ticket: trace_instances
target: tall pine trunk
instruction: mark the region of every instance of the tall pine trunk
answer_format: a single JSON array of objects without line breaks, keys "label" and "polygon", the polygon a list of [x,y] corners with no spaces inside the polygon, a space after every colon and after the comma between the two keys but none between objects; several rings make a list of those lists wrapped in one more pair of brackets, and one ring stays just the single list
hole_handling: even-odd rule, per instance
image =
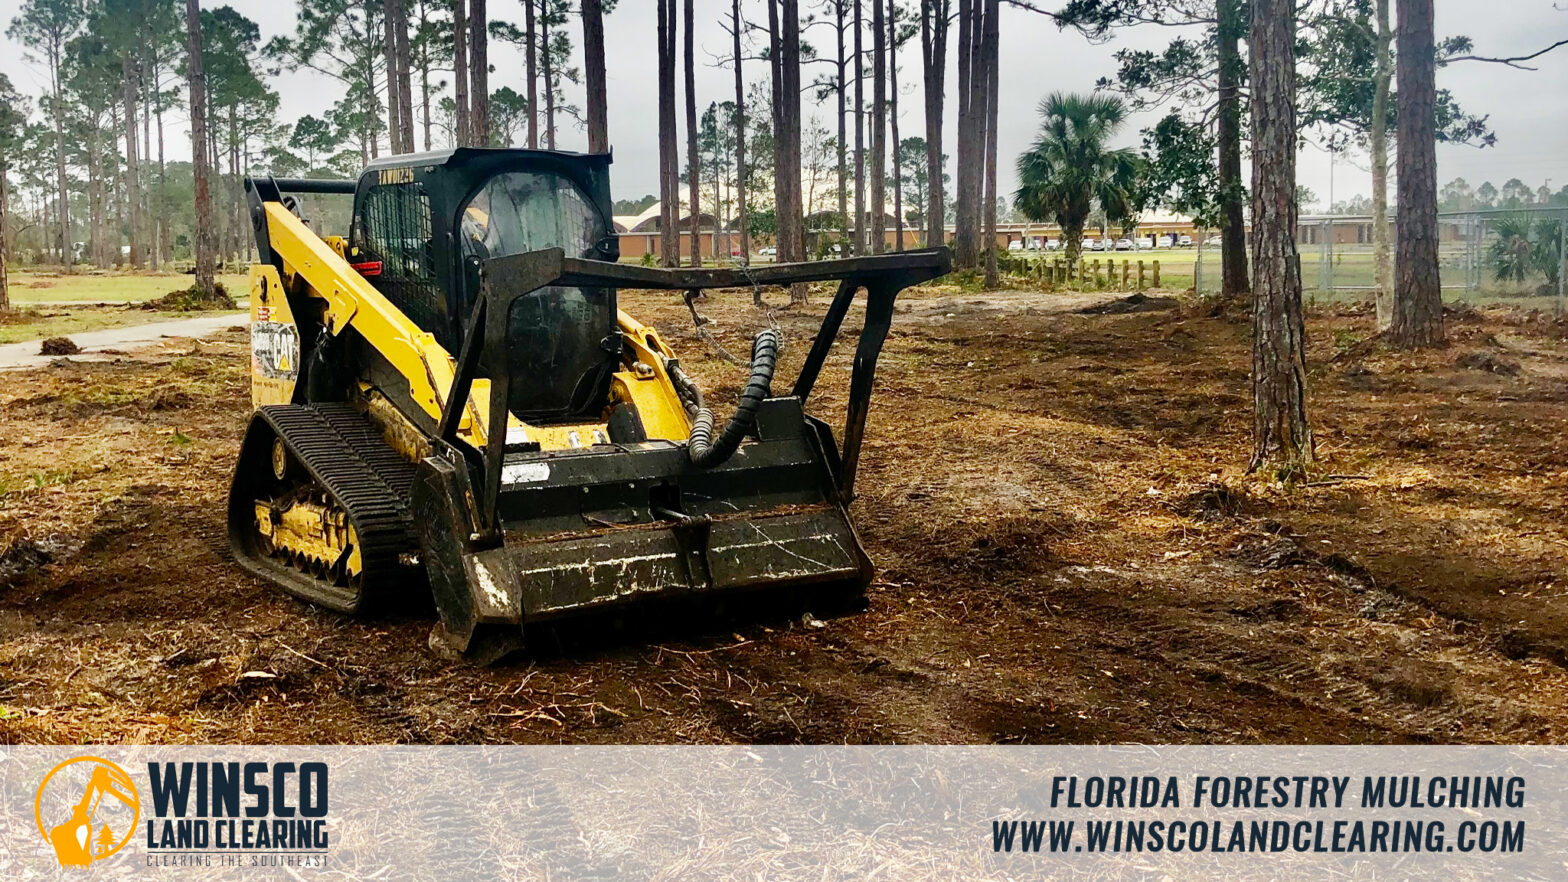
[{"label": "tall pine trunk", "polygon": [[873,47],[872,51],[873,87],[870,178],[870,220],[871,254],[882,254],[886,245],[886,167],[887,139],[886,52],[887,32],[885,27],[883,6],[880,0],[873,0]]},{"label": "tall pine trunk", "polygon": [[1297,142],[1295,105],[1296,83],[1294,49],[1295,27],[1294,0],[1255,0],[1250,39],[1251,122],[1253,159],[1252,232],[1253,269],[1256,281],[1253,303],[1253,350],[1254,444],[1250,467],[1255,470],[1269,464],[1279,465],[1283,474],[1296,474],[1313,457],[1313,442],[1306,410],[1305,340],[1299,256],[1296,246],[1295,162]]},{"label": "tall pine trunk", "polygon": [[469,61],[470,77],[470,115],[471,143],[475,146],[490,147],[490,135],[488,119],[488,29],[487,0],[471,0]]},{"label": "tall pine trunk", "polygon": [[1389,0],[1375,0],[1377,20],[1377,55],[1374,76],[1374,98],[1371,112],[1369,149],[1371,170],[1376,320],[1377,331],[1386,331],[1393,321],[1393,270],[1388,215],[1388,151],[1387,136],[1389,95],[1393,73],[1393,60],[1390,52],[1391,36]]},{"label": "tall pine trunk", "polygon": [[[772,43],[775,138],[775,202],[777,234],[777,261],[796,262],[804,260],[804,251],[801,164],[800,49],[798,0],[769,0],[769,26]],[[803,283],[791,287],[791,303],[805,303],[807,291]]]},{"label": "tall pine trunk", "polygon": [[977,72],[978,10],[983,0],[959,0],[958,17],[958,124],[957,159],[955,198],[955,214],[954,267],[962,269],[974,269],[977,264],[976,246],[977,242],[976,183],[980,164],[977,152],[985,140],[972,135],[976,130],[975,82]]},{"label": "tall pine trunk", "polygon": [[677,145],[675,60],[676,0],[657,0],[659,151],[661,212],[660,223],[661,263],[667,267],[677,266],[679,262],[679,245],[677,225],[679,218],[678,200],[679,196]]},{"label": "tall pine trunk", "polygon": [[207,128],[206,87],[203,69],[199,0],[186,0],[188,48],[188,72],[196,223],[195,244],[195,289],[201,297],[213,296],[215,267]]},{"label": "tall pine trunk", "polygon": [[690,224],[691,266],[698,267],[702,265],[700,230],[700,163],[699,159],[695,83],[694,0],[684,0],[684,67],[685,113]]},{"label": "tall pine trunk", "polygon": [[386,74],[385,80],[387,99],[387,128],[389,136],[389,153],[401,154],[412,151],[403,144],[401,123],[402,115],[396,73],[397,63],[395,14],[393,9],[398,0],[384,0],[382,7],[382,50]]},{"label": "tall pine trunk", "polygon": [[1438,259],[1437,199],[1435,144],[1435,70],[1433,0],[1399,0],[1397,8],[1397,225],[1396,284],[1389,338],[1394,345],[1409,348],[1442,344],[1445,340]]},{"label": "tall pine trunk", "polygon": [[895,0],[888,0],[888,31],[889,77],[890,94],[889,107],[890,137],[892,146],[893,192],[895,231],[894,250],[904,251],[904,224],[902,194],[902,168],[898,122],[897,6]]},{"label": "tall pine trunk", "polygon": [[525,16],[525,39],[526,43],[525,56],[528,119],[527,126],[528,148],[538,149],[538,115],[537,66],[537,28],[536,3],[541,0],[524,0]]},{"label": "tall pine trunk", "polygon": [[849,21],[846,0],[835,0],[835,23],[837,43],[836,67],[837,85],[837,114],[838,130],[837,153],[838,179],[838,209],[841,241],[847,243],[849,236],[850,221],[848,211],[849,168],[848,153],[848,106],[847,85],[848,60],[845,33]]},{"label": "tall pine trunk", "polygon": [[1249,291],[1243,200],[1245,196],[1241,168],[1240,86],[1245,72],[1245,64],[1240,55],[1239,43],[1246,30],[1242,0],[1219,0],[1216,33],[1218,41],[1219,71],[1218,78],[1217,158],[1221,193],[1221,293],[1223,298],[1239,298]]},{"label": "tall pine trunk", "polygon": [[[747,198],[747,169],[745,157],[747,130],[745,104],[740,11],[740,0],[732,0],[732,17],[731,28],[735,68],[734,77],[736,114],[735,118],[736,136],[736,193],[741,249],[741,260],[744,265],[749,265],[751,248]],[[754,299],[760,300],[760,293],[754,290]]]},{"label": "tall pine trunk", "polygon": [[863,83],[864,73],[862,0],[853,0],[854,56],[855,79],[854,83],[855,185],[854,254],[863,254],[867,245],[866,232],[865,152],[864,141],[864,104]]},{"label": "tall pine trunk", "polygon": [[[157,118],[159,179],[158,184],[158,205],[157,210],[160,231],[159,246],[163,264],[171,263],[173,254],[172,248],[171,211],[167,191],[167,169],[165,153],[165,133],[162,112],[162,103],[155,104]],[[155,89],[162,87],[155,79]]]},{"label": "tall pine trunk", "polygon": [[454,74],[455,104],[455,142],[458,147],[472,145],[469,95],[469,62],[467,41],[468,21],[466,0],[453,0]]},{"label": "tall pine trunk", "polygon": [[412,81],[411,52],[406,0],[396,0],[393,4],[394,15],[396,76],[401,116],[402,141],[406,152],[415,152],[414,119],[412,97]]},{"label": "tall pine trunk", "polygon": [[64,103],[60,79],[61,46],[57,42],[51,47],[50,62],[54,101],[53,116],[55,135],[57,187],[56,219],[58,226],[57,244],[60,260],[66,274],[74,272],[70,234],[70,220],[68,182],[66,170],[63,125]]},{"label": "tall pine trunk", "polygon": [[997,180],[999,104],[999,0],[986,0],[982,55],[986,78],[984,107],[985,113],[984,194],[983,199],[985,249],[986,255],[985,286],[992,289],[1000,287],[997,238]]},{"label": "tall pine trunk", "polygon": [[607,153],[609,149],[607,126],[607,97],[602,0],[581,0],[586,83],[588,152],[593,153]]},{"label": "tall pine trunk", "polygon": [[5,161],[0,158],[0,314],[10,310],[9,283],[7,264],[10,253],[9,240],[7,235],[9,190],[7,180],[9,171]]},{"label": "tall pine trunk", "polygon": [[[556,147],[556,126],[555,122],[556,100],[556,59],[551,48],[550,17],[542,16],[538,23],[540,30],[540,48],[543,65],[543,76],[545,111],[545,126],[546,148],[553,151]],[[671,16],[675,15],[672,5]],[[675,51],[672,42],[671,52]]]},{"label": "tall pine trunk", "polygon": [[945,212],[942,156],[944,96],[949,0],[922,0],[922,22],[921,29],[924,79],[927,186],[926,226],[924,244],[928,247],[945,245]]},{"label": "tall pine trunk", "polygon": [[128,212],[126,229],[131,267],[139,269],[143,267],[142,236],[144,231],[141,222],[140,170],[138,140],[138,129],[136,113],[138,70],[131,54],[128,50],[122,61],[124,80],[122,87],[126,149],[125,183]]}]

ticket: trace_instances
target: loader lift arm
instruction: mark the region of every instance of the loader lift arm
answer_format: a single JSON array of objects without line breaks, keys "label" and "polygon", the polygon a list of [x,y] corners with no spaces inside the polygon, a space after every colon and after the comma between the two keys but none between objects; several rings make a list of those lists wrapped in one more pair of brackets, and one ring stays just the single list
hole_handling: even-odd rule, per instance
[{"label": "loader lift arm", "polygon": [[905,288],[946,274],[950,268],[949,251],[942,247],[888,255],[744,268],[651,268],[568,257],[556,247],[487,260],[481,274],[481,295],[475,300],[448,393],[444,397],[437,435],[449,444],[455,443],[462,410],[451,403],[466,402],[475,379],[482,374],[490,379],[489,428],[484,434],[482,501],[478,514],[492,530],[504,458],[509,384],[524,379],[511,376],[505,364],[506,324],[493,318],[508,315],[514,301],[547,286],[633,288],[695,292],[708,289],[783,285],[836,279],[840,283],[790,394],[805,405],[858,290],[866,290],[866,321],[855,349],[842,447],[837,453],[836,479],[842,504],[851,501],[877,362],[889,330],[897,295]]}]

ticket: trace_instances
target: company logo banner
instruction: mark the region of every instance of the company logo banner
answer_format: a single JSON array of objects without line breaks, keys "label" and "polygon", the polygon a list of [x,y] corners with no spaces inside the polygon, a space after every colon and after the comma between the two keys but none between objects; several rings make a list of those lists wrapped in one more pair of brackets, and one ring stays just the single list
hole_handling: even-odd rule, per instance
[{"label": "company logo banner", "polygon": [[15,878],[740,879],[1294,879],[1561,879],[1568,862],[1568,749],[1544,747],[392,747],[150,747],[0,747],[0,861]]}]

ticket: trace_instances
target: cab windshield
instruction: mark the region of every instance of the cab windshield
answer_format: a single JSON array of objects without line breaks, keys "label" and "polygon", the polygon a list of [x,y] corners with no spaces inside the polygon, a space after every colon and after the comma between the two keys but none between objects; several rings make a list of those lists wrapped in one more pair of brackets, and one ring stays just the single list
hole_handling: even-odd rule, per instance
[{"label": "cab windshield", "polygon": [[[515,300],[508,317],[509,410],[524,420],[597,419],[603,408],[610,377],[618,362],[613,288],[544,287]],[[491,178],[463,208],[460,225],[464,256],[485,260],[559,246],[571,257],[591,257],[597,242],[606,232],[606,225],[593,203],[567,178],[548,172],[506,172]]]}]

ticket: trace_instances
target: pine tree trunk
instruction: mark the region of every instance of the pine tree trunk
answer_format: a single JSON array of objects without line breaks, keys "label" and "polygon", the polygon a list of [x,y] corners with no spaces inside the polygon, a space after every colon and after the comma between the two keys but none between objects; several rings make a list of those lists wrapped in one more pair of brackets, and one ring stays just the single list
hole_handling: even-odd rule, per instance
[{"label": "pine tree trunk", "polygon": [[1409,348],[1438,345],[1445,342],[1438,257],[1437,195],[1435,145],[1435,70],[1433,0],[1399,0],[1397,8],[1397,209],[1397,247],[1393,316],[1388,335],[1393,345]]},{"label": "pine tree trunk", "polygon": [[[775,106],[775,201],[778,236],[777,259],[781,262],[797,262],[805,259],[804,251],[801,166],[800,52],[798,0],[769,0],[770,35],[773,39],[776,62],[773,67]],[[805,303],[807,289],[803,283],[791,287],[791,303]]]},{"label": "pine tree trunk", "polygon": [[867,243],[866,234],[865,152],[864,141],[864,105],[863,84],[864,72],[862,0],[853,0],[854,54],[855,79],[854,86],[855,172],[855,208],[853,252],[858,255],[865,253]]},{"label": "pine tree trunk", "polygon": [[535,3],[540,0],[523,0],[525,11],[525,37],[526,41],[525,60],[527,86],[528,140],[528,148],[538,149],[538,100],[537,77],[537,20]]},{"label": "pine tree trunk", "polygon": [[143,246],[150,267],[154,272],[160,269],[159,241],[160,233],[153,207],[153,189],[150,163],[152,152],[151,140],[152,96],[156,95],[157,81],[156,58],[147,65],[153,75],[153,90],[142,89],[141,115],[142,137],[139,159],[146,172],[141,181],[140,190],[142,194],[142,217],[146,223]]},{"label": "pine tree trunk", "polygon": [[[735,67],[734,80],[736,100],[736,166],[737,174],[736,193],[738,212],[742,264],[749,266],[751,247],[747,199],[747,169],[745,157],[747,130],[745,104],[740,15],[740,0],[732,0],[732,45]],[[760,293],[754,291],[754,299],[760,301]]]},{"label": "pine tree trunk", "polygon": [[838,208],[841,242],[848,243],[850,227],[848,197],[849,184],[848,139],[848,96],[847,92],[848,48],[845,37],[845,32],[848,26],[848,8],[845,0],[835,0],[835,21],[837,44],[836,66],[837,86],[837,111],[838,133],[837,146],[838,190]]},{"label": "pine tree trunk", "polygon": [[186,0],[188,47],[188,72],[196,223],[195,240],[195,288],[199,295],[210,298],[214,292],[214,250],[208,154],[206,91],[202,60],[202,36],[200,26],[199,0]]},{"label": "pine tree trunk", "polygon": [[159,180],[158,189],[158,212],[160,232],[159,245],[163,264],[172,263],[173,255],[172,247],[171,210],[167,190],[167,168],[165,154],[165,132],[160,102],[157,113]]},{"label": "pine tree trunk", "polygon": [[400,95],[397,86],[396,68],[397,64],[395,15],[394,8],[398,0],[384,0],[382,12],[382,51],[386,73],[385,80],[387,99],[387,129],[389,136],[389,152],[394,155],[409,152],[402,143]]},{"label": "pine tree trunk", "polygon": [[[957,162],[955,214],[954,268],[973,269],[977,266],[978,222],[977,206],[981,165],[980,153],[984,138],[959,136],[957,143]],[[958,133],[975,133],[977,124],[975,115],[978,110],[976,79],[980,79],[978,67],[981,7],[983,0],[960,0],[958,13],[959,29],[958,52]]]},{"label": "pine tree trunk", "polygon": [[428,57],[421,56],[421,101],[424,148],[427,152],[433,150],[432,116],[430,110],[430,68]]},{"label": "pine tree trunk", "polygon": [[983,39],[983,62],[986,73],[985,110],[986,145],[984,159],[985,172],[983,206],[985,225],[984,233],[986,258],[985,285],[988,289],[1000,288],[997,236],[997,180],[999,105],[998,97],[999,81],[999,0],[987,0]]},{"label": "pine tree trunk", "polygon": [[1240,108],[1240,86],[1246,66],[1240,55],[1239,43],[1246,30],[1241,0],[1220,0],[1217,9],[1219,20],[1217,28],[1219,66],[1218,85],[1217,156],[1221,196],[1221,293],[1223,298],[1240,298],[1249,291],[1244,209],[1245,189],[1242,182]]},{"label": "pine tree trunk", "polygon": [[1372,184],[1372,214],[1375,273],[1376,328],[1380,332],[1386,331],[1393,321],[1393,270],[1388,215],[1388,150],[1387,137],[1389,93],[1393,74],[1390,48],[1391,36],[1389,0],[1375,0],[1377,19],[1377,50],[1369,148]]},{"label": "pine tree trunk", "polygon": [[661,215],[660,220],[661,264],[667,267],[679,266],[678,211],[678,173],[675,80],[676,0],[658,0],[658,101]]},{"label": "pine tree trunk", "polygon": [[399,99],[402,117],[402,138],[405,149],[409,152],[415,152],[414,119],[412,96],[412,63],[406,0],[396,0],[394,8],[396,17],[395,26],[397,72]]},{"label": "pine tree trunk", "polygon": [[581,0],[581,14],[583,25],[587,107],[588,153],[607,153],[609,149],[607,126],[607,97],[602,0]]},{"label": "pine tree trunk", "polygon": [[0,314],[9,311],[11,307],[9,293],[8,260],[10,256],[9,238],[7,234],[9,189],[7,180],[9,171],[5,162],[0,159]]},{"label": "pine tree trunk", "polygon": [[453,0],[454,72],[455,106],[455,146],[470,146],[473,142],[471,136],[471,120],[469,108],[469,63],[467,47],[467,36],[468,28],[466,0]]},{"label": "pine tree trunk", "polygon": [[886,41],[885,17],[881,0],[873,0],[872,28],[873,32],[872,64],[873,70],[873,84],[869,211],[870,219],[871,253],[880,254],[885,251],[886,243],[886,156],[887,150]]},{"label": "pine tree trunk", "polygon": [[1306,411],[1305,341],[1299,256],[1296,246],[1297,203],[1295,194],[1296,118],[1294,103],[1296,90],[1294,47],[1295,29],[1294,0],[1255,0],[1249,44],[1251,52],[1252,216],[1252,263],[1256,281],[1253,300],[1253,358],[1254,444],[1251,469],[1277,464],[1284,474],[1296,474],[1313,457],[1313,442]]},{"label": "pine tree trunk", "polygon": [[470,93],[470,113],[471,143],[475,146],[490,147],[490,133],[488,121],[488,29],[487,0],[471,0],[469,65],[471,82]]},{"label": "pine tree trunk", "polygon": [[[540,48],[543,65],[543,77],[545,108],[545,127],[546,149],[555,150],[556,127],[555,123],[556,95],[556,59],[551,49],[550,20],[549,16],[542,16],[539,21],[540,35]],[[675,15],[673,4],[671,14]],[[673,55],[674,48],[672,43],[671,50]],[[675,36],[672,30],[672,42]]]},{"label": "pine tree trunk", "polygon": [[695,82],[695,39],[694,0],[684,0],[684,61],[685,113],[690,224],[691,265],[699,268],[702,264],[700,229],[700,164],[699,160]]},{"label": "pine tree trunk", "polygon": [[945,244],[945,213],[942,158],[944,91],[949,0],[922,0],[922,40],[924,79],[927,180],[928,199],[924,245],[931,247]]},{"label": "pine tree trunk", "polygon": [[[111,260],[117,267],[126,264],[126,256],[121,244],[122,232],[129,228],[126,196],[130,183],[125,169],[114,154],[114,146],[118,139],[112,136],[108,140],[110,155],[107,161],[109,168],[104,171],[105,185],[109,187],[115,211],[114,226],[112,234],[105,230],[105,247],[110,249]],[[119,130],[122,123],[119,106],[114,104],[111,108],[111,133]]]},{"label": "pine tree trunk", "polygon": [[75,272],[70,237],[70,221],[68,182],[66,170],[63,125],[63,109],[65,105],[60,81],[61,47],[57,43],[51,47],[50,64],[55,105],[52,113],[55,133],[57,187],[56,220],[58,227],[57,246],[61,264],[66,274]]},{"label": "pine tree trunk", "polygon": [[128,51],[122,61],[123,82],[122,94],[125,111],[126,170],[125,175],[126,196],[128,207],[127,225],[126,229],[131,266],[138,269],[143,268],[142,239],[139,155],[136,111],[138,70]]},{"label": "pine tree trunk", "polygon": [[895,232],[894,251],[904,251],[904,224],[902,196],[902,168],[898,122],[897,9],[895,0],[889,0],[888,13],[888,41],[890,94],[889,107],[890,135],[892,147],[893,189]]}]

